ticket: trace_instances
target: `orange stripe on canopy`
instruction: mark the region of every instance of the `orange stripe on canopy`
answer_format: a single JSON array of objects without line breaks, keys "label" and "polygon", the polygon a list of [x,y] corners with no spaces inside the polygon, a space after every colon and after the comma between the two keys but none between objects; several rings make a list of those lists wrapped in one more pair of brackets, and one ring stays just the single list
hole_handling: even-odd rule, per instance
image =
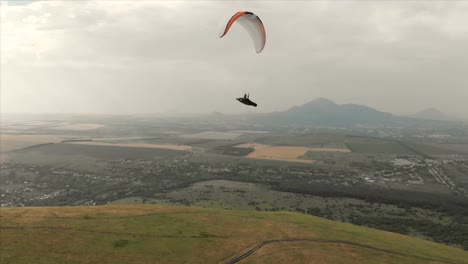
[{"label": "orange stripe on canopy", "polygon": [[222,36],[219,37],[223,37],[229,30],[232,25],[235,21],[236,20],[240,17],[246,14],[246,12],[236,12],[238,13],[234,14],[228,22],[225,30]]}]

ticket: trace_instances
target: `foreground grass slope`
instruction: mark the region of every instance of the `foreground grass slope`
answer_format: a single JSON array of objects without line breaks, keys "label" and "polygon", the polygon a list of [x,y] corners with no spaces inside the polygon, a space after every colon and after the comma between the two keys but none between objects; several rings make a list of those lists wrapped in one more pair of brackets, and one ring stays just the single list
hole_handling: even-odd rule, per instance
[{"label": "foreground grass slope", "polygon": [[0,263],[218,263],[222,262],[227,263],[468,263],[468,252],[447,246],[416,238],[328,220],[321,218],[290,212],[261,212],[150,205],[110,205],[112,206],[71,207],[0,208]]}]

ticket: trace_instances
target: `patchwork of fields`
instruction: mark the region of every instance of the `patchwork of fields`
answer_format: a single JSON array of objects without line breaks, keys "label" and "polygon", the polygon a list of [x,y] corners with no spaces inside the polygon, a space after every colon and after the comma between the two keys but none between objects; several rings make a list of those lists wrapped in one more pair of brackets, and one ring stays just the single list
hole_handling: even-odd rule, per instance
[{"label": "patchwork of fields", "polygon": [[[241,125],[228,125],[224,130],[218,123],[211,127],[182,123],[139,123],[130,117],[123,120],[101,120],[97,118],[84,121],[32,121],[11,123],[7,128],[20,131],[1,135],[1,201],[2,206],[99,205],[111,203],[136,204],[148,203],[246,210],[242,213],[231,211],[222,215],[243,214],[237,219],[226,222],[214,210],[199,219],[166,218],[157,212],[147,213],[159,215],[140,222],[132,217],[136,211],[121,212],[117,207],[73,215],[81,220],[68,225],[73,230],[45,229],[35,233],[37,227],[63,228],[47,209],[34,211],[38,218],[16,216],[1,224],[15,224],[12,229],[0,229],[1,234],[26,240],[31,237],[50,244],[25,244],[38,252],[48,246],[55,253],[53,259],[60,263],[64,254],[67,260],[79,259],[83,252],[66,243],[68,238],[77,236],[76,245],[87,245],[85,249],[96,248],[88,257],[90,262],[121,258],[115,261],[129,262],[128,253],[142,262],[158,260],[170,262],[203,259],[198,252],[219,261],[236,254],[244,248],[273,239],[299,238],[289,235],[288,231],[308,235],[298,229],[283,230],[274,228],[272,222],[264,223],[265,233],[255,234],[265,240],[243,240],[249,234],[237,228],[208,227],[204,225],[234,225],[240,221],[255,221],[264,216],[253,211],[292,211],[432,239],[441,243],[467,248],[465,219],[458,215],[465,215],[461,196],[468,187],[468,160],[466,144],[432,141],[421,138],[379,138],[320,132],[306,133],[301,130],[281,130],[277,128]],[[249,259],[260,263],[275,260],[287,261],[291,256],[306,258],[321,255],[319,263],[333,263],[337,260],[323,256],[324,252],[344,250],[356,257],[356,262],[363,263],[371,259],[380,262],[381,253],[360,254],[368,249],[356,250],[343,245],[326,245],[310,240],[306,241],[278,241],[266,244]],[[393,200],[381,200],[383,191],[408,191],[410,198],[429,193],[436,201],[427,208],[416,199],[405,200],[398,195],[391,196]],[[14,255],[15,245],[1,246],[9,254],[6,261],[29,262],[28,256]],[[400,263],[428,262],[412,256],[410,261],[400,254],[381,261]],[[106,216],[108,226],[97,224],[99,216]],[[116,224],[114,216],[129,218],[128,222]],[[94,238],[92,232],[106,233],[106,238]],[[56,247],[51,241],[64,242],[66,249]],[[149,244],[159,247],[149,258],[147,253],[153,249]],[[378,190],[378,196],[365,196],[372,190]],[[306,239],[324,239],[315,233]],[[68,219],[70,211],[64,211],[63,219]],[[136,205],[138,212],[145,211],[141,205]],[[231,245],[242,240],[243,244],[235,247]],[[211,248],[221,244],[215,253]],[[175,221],[173,226],[164,220]],[[52,219],[50,227],[45,219]],[[326,231],[334,234],[335,228]],[[246,228],[258,229],[260,225]],[[434,253],[422,251],[427,256]],[[348,193],[348,187],[356,192]],[[165,243],[155,241],[161,238]],[[206,244],[194,245],[200,241]]]}]

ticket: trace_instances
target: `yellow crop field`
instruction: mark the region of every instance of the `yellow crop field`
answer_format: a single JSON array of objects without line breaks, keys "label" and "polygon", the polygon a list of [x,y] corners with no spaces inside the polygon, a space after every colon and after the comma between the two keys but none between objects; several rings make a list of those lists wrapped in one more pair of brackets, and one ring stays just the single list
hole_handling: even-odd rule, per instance
[{"label": "yellow crop field", "polygon": [[252,148],[256,149],[253,152],[246,156],[247,158],[264,159],[272,160],[291,161],[295,162],[312,163],[316,161],[312,160],[301,159],[299,158],[309,151],[314,152],[352,152],[346,148],[315,148],[295,146],[275,146],[253,143],[239,144],[235,147],[248,148]]},{"label": "yellow crop field", "polygon": [[285,146],[274,146],[259,144],[253,144],[241,144],[236,147],[249,148],[253,148],[256,150],[245,157],[248,157],[246,158],[263,159],[273,160],[288,161],[308,163],[313,163],[313,160],[303,160],[298,158],[303,155],[312,148],[305,147]]}]

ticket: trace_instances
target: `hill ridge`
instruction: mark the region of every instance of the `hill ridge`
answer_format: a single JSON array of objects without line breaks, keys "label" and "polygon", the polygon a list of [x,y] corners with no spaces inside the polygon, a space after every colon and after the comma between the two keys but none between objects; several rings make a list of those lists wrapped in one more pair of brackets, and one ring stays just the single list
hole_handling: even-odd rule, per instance
[{"label": "hill ridge", "polygon": [[[336,263],[336,257],[345,258],[347,250],[352,250],[354,258],[347,263],[362,263],[362,261],[397,263],[424,263],[431,261],[450,263],[468,263],[468,252],[455,248],[421,239],[384,231],[333,221],[318,217],[285,211],[271,212],[243,211],[175,206],[151,205],[104,205],[106,206],[0,208],[0,233],[5,242],[14,238],[18,243],[0,243],[1,261],[14,258],[17,263],[29,263],[33,260],[44,258],[51,262],[65,263],[67,259],[79,258],[85,253],[88,261],[122,263],[134,262],[169,263],[189,261],[193,263],[216,263],[243,259],[247,257],[255,262],[270,263],[262,252],[271,252],[278,243],[299,243],[301,247],[280,251],[275,257],[290,257],[298,254],[306,258],[314,256],[321,257],[321,263]],[[324,242],[323,246],[309,246],[310,242]],[[375,250],[388,251],[390,254],[375,254]],[[24,249],[28,249],[28,254],[23,254]]]},{"label": "hill ridge", "polygon": [[424,109],[412,115],[410,115],[410,117],[422,119],[433,120],[447,121],[452,120],[454,119],[438,109],[433,107],[429,107],[429,108]]}]

